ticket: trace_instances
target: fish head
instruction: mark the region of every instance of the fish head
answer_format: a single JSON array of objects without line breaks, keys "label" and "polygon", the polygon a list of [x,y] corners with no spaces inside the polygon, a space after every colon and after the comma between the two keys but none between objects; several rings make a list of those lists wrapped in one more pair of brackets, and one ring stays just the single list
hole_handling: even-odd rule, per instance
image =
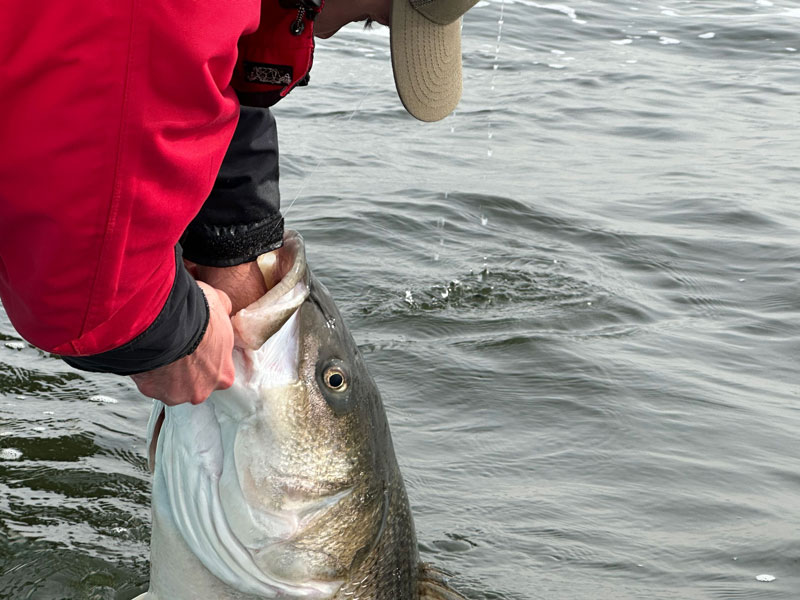
[{"label": "fish head", "polygon": [[[219,437],[218,501],[217,514],[202,517],[217,529],[228,529],[224,544],[236,546],[236,552],[217,552],[209,558],[208,544],[196,550],[210,570],[233,587],[251,592],[259,590],[258,581],[279,589],[284,596],[329,598],[357,569],[381,539],[389,510],[391,485],[400,479],[385,413],[377,386],[327,289],[308,271],[302,252],[302,241],[297,234],[289,234],[274,266],[282,271],[279,283],[258,303],[239,312],[233,319],[238,345],[234,356],[237,374],[233,388],[213,394],[206,404],[212,408]],[[243,587],[242,571],[249,573],[249,586]],[[240,564],[228,565],[232,554]]]}]

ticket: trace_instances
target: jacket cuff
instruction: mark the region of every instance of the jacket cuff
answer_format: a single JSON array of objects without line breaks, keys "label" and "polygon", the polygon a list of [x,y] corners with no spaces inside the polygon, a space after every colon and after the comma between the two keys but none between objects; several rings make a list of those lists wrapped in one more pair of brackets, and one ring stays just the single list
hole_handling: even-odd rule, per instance
[{"label": "jacket cuff", "polygon": [[176,247],[176,273],[173,285],[164,307],[153,322],[146,330],[129,342],[119,347],[102,353],[85,356],[62,356],[63,360],[71,366],[86,371],[131,375],[148,371],[164,366],[192,353],[200,343],[208,325],[209,309],[205,295],[184,267],[181,258],[180,247]]},{"label": "jacket cuff", "polygon": [[194,222],[187,229],[180,242],[191,250],[185,253],[187,259],[202,265],[217,267],[230,267],[257,259],[261,255],[279,248],[283,245],[284,220],[280,214],[275,214],[262,220],[242,225],[232,225],[224,226]]}]

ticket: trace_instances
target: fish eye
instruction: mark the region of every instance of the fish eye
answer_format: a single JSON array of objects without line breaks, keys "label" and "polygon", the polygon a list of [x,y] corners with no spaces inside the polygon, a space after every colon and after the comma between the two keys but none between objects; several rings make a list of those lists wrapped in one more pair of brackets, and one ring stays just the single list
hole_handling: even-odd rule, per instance
[{"label": "fish eye", "polygon": [[327,404],[336,416],[342,416],[352,411],[357,399],[354,395],[357,378],[353,378],[350,365],[345,361],[335,358],[324,357],[317,364],[315,371],[315,381],[317,388]]},{"label": "fish eye", "polygon": [[336,391],[344,391],[347,387],[347,383],[344,372],[339,367],[330,367],[324,372],[323,379],[326,386],[330,389]]}]

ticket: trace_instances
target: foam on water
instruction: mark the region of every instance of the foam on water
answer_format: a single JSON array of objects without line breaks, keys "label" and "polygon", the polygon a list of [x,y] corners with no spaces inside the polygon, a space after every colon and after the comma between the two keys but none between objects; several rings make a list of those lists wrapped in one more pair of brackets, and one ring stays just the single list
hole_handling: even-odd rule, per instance
[{"label": "foam on water", "polygon": [[0,451],[0,460],[7,460],[11,461],[18,460],[22,457],[22,453],[20,450],[13,448],[2,448]]},{"label": "foam on water", "polygon": [[104,395],[94,395],[87,398],[91,402],[95,402],[103,404],[118,404],[119,400],[110,396]]}]

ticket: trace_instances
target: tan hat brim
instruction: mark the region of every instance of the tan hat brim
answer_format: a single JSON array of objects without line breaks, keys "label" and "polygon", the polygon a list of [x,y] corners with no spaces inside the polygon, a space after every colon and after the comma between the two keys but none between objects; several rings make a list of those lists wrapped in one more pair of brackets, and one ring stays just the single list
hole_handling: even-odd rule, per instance
[{"label": "tan hat brim", "polygon": [[392,65],[397,92],[404,106],[411,115],[422,121],[437,121],[451,113],[459,102],[462,93],[461,18],[447,25],[439,25],[430,21],[412,8],[407,0],[393,0],[390,32]]}]

